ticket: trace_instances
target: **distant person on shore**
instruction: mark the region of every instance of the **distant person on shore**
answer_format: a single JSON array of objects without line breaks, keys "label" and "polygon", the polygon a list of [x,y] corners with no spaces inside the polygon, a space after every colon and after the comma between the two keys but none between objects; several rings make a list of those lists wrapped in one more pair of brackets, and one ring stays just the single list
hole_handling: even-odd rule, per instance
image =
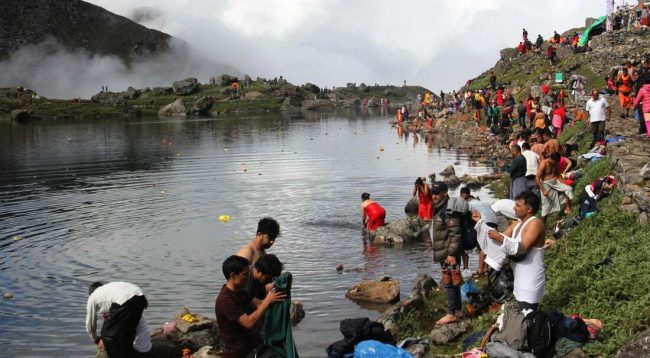
[{"label": "distant person on shore", "polygon": [[[461,241],[461,229],[460,216],[455,214],[452,207],[449,206],[450,199],[448,195],[448,186],[443,182],[433,182],[431,189],[435,213],[432,222],[430,232],[433,248],[433,259],[435,263],[440,265],[442,273],[442,285],[445,290],[447,298],[447,314],[435,323],[438,324],[446,324],[454,322],[463,317],[461,305],[460,286],[462,282],[462,278],[459,266],[462,252]],[[454,199],[461,200],[459,197]]]},{"label": "distant person on shore", "polygon": [[418,199],[418,214],[421,219],[425,221],[430,221],[433,215],[432,206],[432,196],[427,183],[421,178],[417,178],[414,184],[414,187],[412,193],[412,197],[417,195]]},{"label": "distant person on shore", "polygon": [[[105,350],[109,358],[131,358],[144,356],[151,348],[150,331],[142,312],[148,307],[148,302],[141,289],[136,285],[125,282],[113,282],[105,284],[101,282],[94,282],[90,286],[88,291],[89,295],[87,303],[86,330],[98,347]],[[105,319],[98,337],[96,333],[97,313]]]},{"label": "distant person on shore", "polygon": [[[641,88],[633,104],[634,108],[640,107],[642,114],[640,121],[645,123],[646,129],[646,135],[650,138],[650,74],[646,75],[644,79],[645,83]],[[642,132],[638,134],[643,134]]]},{"label": "distant person on shore", "polygon": [[[514,294],[518,310],[525,314],[539,310],[539,304],[544,294],[546,278],[544,264],[544,248],[546,228],[544,223],[535,216],[540,204],[540,198],[531,192],[523,192],[516,198],[514,208],[518,221],[510,226],[502,233],[496,230],[491,230],[487,233],[491,239],[500,243],[500,247],[496,245],[492,248],[501,249],[503,254],[510,256],[514,275]],[[473,212],[472,218],[477,221],[482,218],[480,212]]]},{"label": "distant person on shore", "polygon": [[539,189],[542,194],[541,199],[542,210],[541,213],[543,222],[545,223],[549,214],[562,211],[562,205],[564,202],[564,214],[571,214],[571,205],[570,201],[573,196],[573,189],[569,186],[558,180],[559,172],[558,174],[557,167],[561,157],[560,152],[555,152],[548,158],[541,161],[536,177],[536,182]]},{"label": "distant person on shore", "polygon": [[537,51],[541,51],[542,46],[544,42],[543,38],[542,37],[539,33],[535,43],[535,47]]},{"label": "distant person on shore", "polygon": [[597,142],[604,139],[605,125],[606,121],[610,119],[611,110],[607,101],[605,98],[600,96],[598,91],[594,90],[592,92],[592,97],[586,102],[586,110],[589,114],[589,121],[591,125],[592,139],[591,148]]},{"label": "distant person on shore", "polygon": [[258,326],[263,320],[266,311],[272,303],[284,301],[287,296],[283,293],[270,290],[262,301],[255,299],[244,290],[249,276],[249,261],[241,256],[234,255],[227,258],[222,265],[222,270],[227,282],[223,285],[215,302],[215,310],[220,337],[223,342],[223,358],[238,358],[245,357],[258,346],[263,343],[260,335]]},{"label": "distant person on shore", "polygon": [[370,199],[370,193],[363,193],[361,196],[362,203],[360,204],[361,210],[362,226],[372,232],[373,232],[379,227],[385,225],[385,221],[386,211],[381,205],[374,201]]},{"label": "distant person on shore", "polygon": [[254,265],[258,259],[266,254],[266,250],[272,247],[280,233],[280,229],[279,225],[275,219],[268,217],[266,217],[259,220],[255,238],[236,252],[236,255],[245,258]]}]

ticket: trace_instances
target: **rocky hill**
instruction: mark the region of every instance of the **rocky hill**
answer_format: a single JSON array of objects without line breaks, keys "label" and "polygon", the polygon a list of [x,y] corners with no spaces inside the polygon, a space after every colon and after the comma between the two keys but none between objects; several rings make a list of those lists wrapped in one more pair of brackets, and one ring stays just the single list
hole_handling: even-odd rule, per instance
[{"label": "rocky hill", "polygon": [[[609,75],[616,68],[622,65],[628,60],[637,66],[644,55],[650,54],[650,31],[643,29],[628,32],[623,30],[603,33],[590,38],[590,50],[585,53],[575,53],[570,46],[560,46],[557,50],[557,61],[552,67],[544,54],[529,53],[518,56],[516,48],[508,48],[501,50],[501,57],[494,66],[473,79],[465,88],[472,89],[485,88],[488,84],[490,73],[495,72],[498,82],[510,87],[518,100],[532,93],[535,94],[535,88],[539,86],[541,82],[553,79],[554,74],[560,72],[564,74],[564,83],[555,85],[559,87],[567,87],[570,76],[575,74],[587,78],[586,89],[605,87],[604,77]],[[573,29],[563,33],[566,35],[583,29]],[[544,51],[550,43],[546,42],[543,46]],[[593,19],[586,19],[587,24]]]},{"label": "rocky hill", "polygon": [[5,59],[15,51],[26,45],[37,44],[53,39],[67,50],[84,50],[92,54],[117,56],[127,63],[143,55],[162,52],[168,49],[171,36],[159,31],[149,29],[121,16],[112,13],[102,8],[80,0],[1,0],[0,5],[0,60]]}]

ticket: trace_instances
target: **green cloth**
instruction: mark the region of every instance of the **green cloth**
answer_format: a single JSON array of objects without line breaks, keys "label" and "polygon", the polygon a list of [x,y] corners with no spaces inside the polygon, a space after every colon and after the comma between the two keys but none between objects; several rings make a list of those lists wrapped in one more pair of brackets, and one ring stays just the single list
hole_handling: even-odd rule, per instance
[{"label": "green cloth", "polygon": [[588,43],[590,31],[601,24],[605,21],[607,17],[605,16],[601,16],[593,23],[588,27],[585,30],[580,37],[578,44],[578,46],[584,46]]},{"label": "green cloth", "polygon": [[564,357],[575,349],[583,347],[583,343],[579,342],[563,337],[557,340],[555,347],[555,353],[556,351],[555,357]]},{"label": "green cloth", "polygon": [[276,278],[273,284],[273,288],[277,291],[281,291],[286,293],[287,297],[285,301],[273,303],[267,310],[265,314],[265,343],[284,357],[291,358],[298,358],[298,355],[293,338],[290,320],[291,296],[292,275],[289,271]]}]

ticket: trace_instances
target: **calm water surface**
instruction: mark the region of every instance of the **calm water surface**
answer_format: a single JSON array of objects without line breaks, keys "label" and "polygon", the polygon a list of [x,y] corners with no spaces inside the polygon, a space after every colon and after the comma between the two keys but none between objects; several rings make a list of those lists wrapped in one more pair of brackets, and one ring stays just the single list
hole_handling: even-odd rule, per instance
[{"label": "calm water surface", "polygon": [[[258,219],[270,215],[279,221],[282,233],[272,250],[294,275],[294,298],[302,300],[308,315],[293,331],[300,352],[303,357],[325,356],[325,347],[340,338],[339,323],[343,318],[362,317],[378,318],[379,312],[362,307],[344,298],[344,292],[358,281],[388,275],[400,279],[403,297],[408,293],[418,273],[434,273],[430,248],[425,241],[400,248],[382,248],[363,241],[359,213],[360,193],[367,191],[388,210],[388,221],[401,218],[415,179],[457,162],[457,174],[482,174],[491,171],[451,148],[445,138],[415,136],[399,137],[384,115],[344,113],[201,119],[86,120],[38,122],[26,125],[0,121],[0,292],[13,292],[13,300],[0,300],[0,357],[94,357],[94,347],[84,330],[85,307],[89,282],[127,280],[143,288],[151,304],[145,315],[153,329],[159,327],[184,307],[214,318],[214,301],[223,282],[221,262],[254,237]],[[334,270],[338,263],[361,270],[339,274]],[[225,224],[217,219],[222,213],[233,217]],[[478,192],[484,200],[488,192]]]}]

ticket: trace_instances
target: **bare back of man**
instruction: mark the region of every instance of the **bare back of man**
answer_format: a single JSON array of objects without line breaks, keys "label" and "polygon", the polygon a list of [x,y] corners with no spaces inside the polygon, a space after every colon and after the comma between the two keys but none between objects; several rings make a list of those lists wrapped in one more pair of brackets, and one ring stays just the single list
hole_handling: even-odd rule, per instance
[{"label": "bare back of man", "polygon": [[255,240],[253,240],[241,248],[236,252],[236,256],[239,256],[245,258],[252,264],[253,264],[262,256],[266,255],[266,250],[257,248],[254,244]]},{"label": "bare back of man", "polygon": [[552,139],[547,140],[544,145],[544,156],[548,158],[552,153],[559,152],[560,148],[560,145],[558,140],[554,138],[550,138]]}]

